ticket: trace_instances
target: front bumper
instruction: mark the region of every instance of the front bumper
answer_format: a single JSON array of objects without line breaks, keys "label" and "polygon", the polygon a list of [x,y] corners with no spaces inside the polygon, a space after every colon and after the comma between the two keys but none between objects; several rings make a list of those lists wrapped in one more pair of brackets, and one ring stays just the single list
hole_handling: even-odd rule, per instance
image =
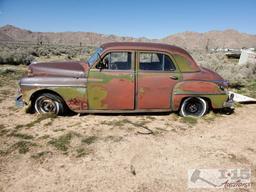
[{"label": "front bumper", "polygon": [[24,103],[22,97],[22,95],[18,95],[15,100],[16,107],[20,108],[24,107]]}]

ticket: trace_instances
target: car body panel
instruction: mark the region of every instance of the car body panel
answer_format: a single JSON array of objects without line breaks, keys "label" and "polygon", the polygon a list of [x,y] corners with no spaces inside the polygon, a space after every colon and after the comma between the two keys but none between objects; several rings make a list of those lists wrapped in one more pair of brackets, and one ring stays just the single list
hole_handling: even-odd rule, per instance
[{"label": "car body panel", "polygon": [[[117,43],[108,43],[101,46],[103,50],[100,56],[90,68],[86,62],[56,62],[31,64],[29,67],[30,75],[21,79],[20,84],[23,101],[28,104],[36,94],[49,91],[58,94],[65,102],[70,109],[76,112],[135,112],[158,111],[178,111],[182,101],[188,97],[203,97],[210,101],[212,108],[222,108],[227,100],[228,96],[223,78],[216,73],[205,68],[199,67],[190,55],[184,49],[174,46],[164,44],[132,42],[119,42]],[[175,71],[164,72],[154,71],[140,71],[138,68],[138,55],[141,51],[146,52],[159,52],[169,55],[176,67]],[[134,56],[133,64],[131,70],[102,70],[94,68],[103,56],[110,52],[114,52],[125,51],[132,52]],[[177,78],[172,79],[172,75]]]},{"label": "car body panel", "polygon": [[88,86],[88,94],[89,110],[98,110],[102,109],[107,110],[134,110],[134,85],[135,87],[133,75],[134,74],[133,70],[121,71],[113,71],[105,70],[93,69],[89,72],[87,88]]},{"label": "car body panel", "polygon": [[201,97],[206,98],[210,101],[211,107],[215,109],[223,107],[223,103],[228,100],[228,95],[226,91],[221,89],[217,83],[209,81],[192,80],[190,81],[184,81],[177,83],[173,91],[173,97],[172,101],[173,105],[173,110],[175,111],[179,109],[181,103],[185,98],[193,96],[196,97]]},{"label": "car body panel", "polygon": [[157,72],[152,72],[146,71],[148,72],[139,71],[138,74],[138,85],[137,83],[138,91],[138,105],[137,109],[170,109],[171,107],[171,100],[172,90],[174,86],[179,80],[174,80],[169,77],[172,76],[177,76],[177,78],[180,78],[180,73],[169,73],[163,72],[165,73]]},{"label": "car body panel", "polygon": [[22,91],[22,95],[24,102],[28,104],[35,93],[36,94],[45,91],[45,92],[50,91],[56,93],[61,96],[71,110],[78,112],[79,111],[83,111],[87,109],[87,96],[86,92],[87,90],[86,86],[87,82],[87,78],[80,78],[58,77],[48,77],[42,76],[44,77],[32,77],[22,78],[20,82],[21,89]]}]

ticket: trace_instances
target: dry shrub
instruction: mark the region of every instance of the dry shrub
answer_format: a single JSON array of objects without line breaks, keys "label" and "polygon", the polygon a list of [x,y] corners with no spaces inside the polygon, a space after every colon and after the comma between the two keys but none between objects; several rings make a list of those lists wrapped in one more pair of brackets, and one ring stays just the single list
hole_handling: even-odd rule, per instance
[{"label": "dry shrub", "polygon": [[238,59],[228,59],[225,55],[224,53],[210,53],[195,51],[191,53],[199,65],[210,69],[216,72],[222,76],[225,79],[229,81],[231,87],[238,87],[246,85],[248,81],[250,81],[256,79],[256,65],[254,64],[248,63],[244,65],[238,65]]}]

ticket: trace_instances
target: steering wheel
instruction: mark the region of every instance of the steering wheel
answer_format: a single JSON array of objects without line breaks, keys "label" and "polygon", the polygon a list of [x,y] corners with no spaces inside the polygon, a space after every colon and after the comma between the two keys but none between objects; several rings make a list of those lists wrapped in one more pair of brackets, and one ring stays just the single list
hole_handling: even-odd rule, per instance
[{"label": "steering wheel", "polygon": [[118,69],[116,63],[110,63],[110,69],[114,70]]}]

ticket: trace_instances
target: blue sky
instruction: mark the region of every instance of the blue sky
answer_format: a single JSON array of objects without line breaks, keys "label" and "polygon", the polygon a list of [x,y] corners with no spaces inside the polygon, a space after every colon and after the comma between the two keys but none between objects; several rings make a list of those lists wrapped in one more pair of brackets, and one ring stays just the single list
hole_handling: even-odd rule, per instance
[{"label": "blue sky", "polygon": [[169,0],[104,0],[92,0],[88,1],[84,0],[27,0],[0,0],[0,26],[10,24],[35,31],[49,31],[53,32],[70,31],[85,31],[126,36],[156,38],[161,38],[175,33],[187,31],[205,32],[211,30],[235,29],[245,33],[256,34],[256,0],[193,0],[179,0],[173,1]]}]

